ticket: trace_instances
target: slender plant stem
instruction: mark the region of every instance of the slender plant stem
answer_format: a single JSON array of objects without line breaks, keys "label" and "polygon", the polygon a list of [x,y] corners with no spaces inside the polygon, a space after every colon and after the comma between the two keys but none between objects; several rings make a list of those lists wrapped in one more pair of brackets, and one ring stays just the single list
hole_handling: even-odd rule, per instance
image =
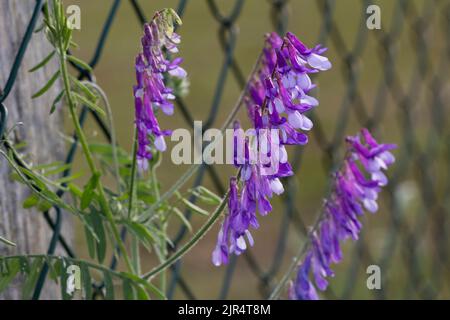
[{"label": "slender plant stem", "polygon": [[287,271],[284,275],[280,282],[277,285],[270,295],[268,300],[273,300],[277,299],[281,292],[281,291],[285,286],[291,277],[300,261],[304,255],[308,247],[310,241],[308,237],[308,239],[304,244],[295,256],[292,261]]},{"label": "slender plant stem", "polygon": [[[161,226],[161,235],[159,241],[159,248],[155,251],[157,251],[160,263],[164,263],[166,259],[167,255],[166,232],[167,231],[165,217],[161,216],[160,220]],[[159,201],[160,197],[160,194],[158,185],[158,181],[156,173],[156,169],[160,166],[162,159],[162,154],[157,152],[157,160],[154,164],[151,169],[151,179],[156,201]],[[160,290],[165,293],[166,289],[166,273],[164,269],[160,275]]]},{"label": "slender plant stem", "polygon": [[68,257],[64,257],[52,255],[42,254],[31,254],[27,255],[22,255],[4,256],[0,257],[0,262],[4,260],[19,259],[24,257],[32,259],[42,259],[59,260],[63,259],[68,261],[72,264],[80,265],[83,264],[93,269],[110,273],[110,274],[119,278],[123,278],[124,277],[123,273],[113,270],[106,266],[99,264],[94,263],[90,261]]},{"label": "slender plant stem", "polygon": [[131,239],[132,257],[132,259],[133,267],[136,273],[139,274],[141,273],[140,256],[139,247],[140,249],[139,243],[140,245],[139,241],[136,236],[133,235]]},{"label": "slender plant stem", "polygon": [[215,211],[207,221],[196,233],[191,239],[190,241],[185,244],[169,258],[165,261],[150,271],[141,276],[144,279],[148,279],[153,277],[157,275],[161,272],[165,270],[192,249],[192,247],[196,245],[210,229],[218,219],[225,208],[228,199],[229,193],[227,192],[224,197],[222,201],[219,205]]},{"label": "slender plant stem", "polygon": [[162,159],[162,155],[159,151],[157,154],[158,159],[157,160],[154,164],[151,169],[151,174],[152,184],[156,199],[156,201],[159,201],[160,197],[159,187],[158,186],[158,182],[156,174],[156,169],[160,166]]},{"label": "slender plant stem", "polygon": [[[60,42],[60,67],[67,99],[70,113],[75,129],[75,131],[79,139],[81,145],[87,162],[91,172],[93,175],[98,173],[96,166],[85,136],[78,119],[76,112],[76,107],[72,97],[66,61],[66,56],[65,52],[62,48],[62,44]],[[112,231],[129,271],[133,273],[133,267],[131,263],[125,246],[121,238],[117,227],[114,221],[114,218],[109,206],[102,183],[99,181],[98,185],[99,201],[106,217],[111,226]]]},{"label": "slender plant stem", "polygon": [[120,193],[122,192],[121,188],[119,167],[118,154],[117,147],[118,147],[114,122],[112,110],[108,99],[106,94],[101,87],[94,82],[90,81],[82,81],[82,83],[93,88],[100,96],[103,101],[104,105],[106,109],[106,113],[108,118],[108,122],[110,131],[112,152],[113,157],[114,169],[114,175],[116,182],[117,192]]},{"label": "slender plant stem", "polygon": [[128,219],[131,219],[133,211],[133,209],[135,194],[136,171],[137,167],[137,157],[138,137],[138,133],[136,127],[134,130],[134,138],[132,150],[132,156],[133,154],[131,172],[129,196],[128,211]]},{"label": "slender plant stem", "polygon": [[[135,198],[135,185],[136,181],[137,161],[138,134],[137,129],[135,128],[133,137],[132,157],[132,161],[131,174],[129,186],[128,219],[132,219],[133,214],[133,210]],[[141,269],[140,262],[139,241],[136,236],[132,235],[132,244],[131,242],[132,250],[132,261],[135,271],[140,275]]]},{"label": "slender plant stem", "polygon": [[323,216],[323,209],[317,219],[314,225],[309,232],[305,241],[303,245],[293,259],[287,271],[281,280],[274,289],[269,297],[269,300],[273,300],[277,299],[281,292],[284,287],[292,276],[297,266],[301,260],[304,256],[308,248],[311,243],[311,238],[313,234],[318,228]]}]

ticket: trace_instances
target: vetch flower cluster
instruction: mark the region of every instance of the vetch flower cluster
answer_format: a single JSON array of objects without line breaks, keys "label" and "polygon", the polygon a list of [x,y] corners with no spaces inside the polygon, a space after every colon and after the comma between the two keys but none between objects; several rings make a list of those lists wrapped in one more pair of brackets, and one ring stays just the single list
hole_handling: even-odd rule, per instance
[{"label": "vetch flower cluster", "polygon": [[143,171],[148,169],[148,162],[152,157],[153,148],[159,151],[166,151],[166,145],[164,136],[170,135],[170,131],[161,129],[155,114],[159,110],[168,115],[172,115],[174,111],[174,106],[172,101],[175,97],[172,88],[166,86],[164,81],[166,77],[170,76],[180,78],[186,78],[186,71],[180,65],[183,59],[179,57],[172,59],[167,58],[165,52],[172,53],[178,53],[177,45],[180,43],[180,36],[173,31],[175,23],[181,25],[181,20],[172,9],[166,9],[156,13],[153,19],[150,23],[144,25],[144,34],[141,39],[142,47],[142,52],[138,54],[135,61],[136,77],[137,83],[134,87],[135,109],[135,123],[137,131],[138,144],[137,153],[138,168]]},{"label": "vetch flower cluster", "polygon": [[[316,287],[323,292],[329,284],[325,277],[335,276],[330,267],[331,263],[339,263],[342,258],[340,242],[349,238],[357,241],[362,225],[358,217],[364,214],[364,209],[372,213],[378,210],[377,198],[382,186],[387,184],[388,180],[383,171],[396,160],[389,150],[396,148],[394,144],[378,144],[367,129],[363,129],[360,135],[346,138],[349,147],[348,154],[340,171],[335,174],[334,179],[333,190],[329,198],[325,201],[323,215],[317,226],[310,236],[311,241],[303,261],[299,266],[297,275],[289,290],[289,298],[294,299],[307,300],[318,299]],[[309,279],[312,272],[315,284]]]},{"label": "vetch flower cluster", "polygon": [[[308,94],[315,86],[308,75],[332,68],[331,64],[327,58],[322,55],[326,50],[319,45],[311,49],[306,46],[293,34],[289,32],[282,38],[275,33],[271,33],[266,36],[266,45],[263,51],[263,57],[258,73],[249,84],[249,93],[245,100],[249,117],[255,131],[255,139],[261,136],[257,133],[262,130],[269,132],[273,129],[277,129],[279,135],[266,137],[268,142],[266,147],[258,141],[246,141],[244,154],[248,155],[253,146],[259,146],[259,152],[265,153],[271,162],[277,162],[277,167],[261,161],[254,163],[238,161],[235,165],[241,169],[241,188],[239,192],[239,181],[233,176],[230,181],[230,195],[228,207],[228,214],[224,219],[212,257],[213,264],[217,266],[228,263],[229,254],[233,253],[240,255],[247,247],[247,243],[252,246],[253,242],[249,229],[259,227],[256,211],[264,216],[272,210],[270,200],[274,194],[280,195],[285,191],[280,179],[294,174],[288,160],[286,145],[305,145],[308,141],[308,136],[303,132],[310,130],[313,126],[312,121],[304,114],[319,104],[317,100]],[[274,167],[278,168],[275,172],[266,169]],[[236,124],[234,129],[239,130],[240,126]]]}]

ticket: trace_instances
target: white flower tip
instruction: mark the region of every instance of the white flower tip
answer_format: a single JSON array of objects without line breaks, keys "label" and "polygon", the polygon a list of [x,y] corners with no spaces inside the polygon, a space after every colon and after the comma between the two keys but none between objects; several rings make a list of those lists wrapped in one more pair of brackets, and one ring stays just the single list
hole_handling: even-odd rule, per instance
[{"label": "white flower tip", "polygon": [[307,59],[307,60],[311,67],[323,71],[329,70],[332,66],[328,59],[328,58],[321,56],[317,54],[313,53]]},{"label": "white flower tip", "polygon": [[279,195],[283,193],[284,192],[284,188],[282,183],[281,182],[278,178],[271,180],[270,183],[271,190],[276,194]]},{"label": "white flower tip", "polygon": [[162,135],[155,137],[155,145],[156,149],[162,152],[164,152],[166,149],[167,148],[166,145],[164,138]]},{"label": "white flower tip", "polygon": [[313,123],[310,119],[303,115],[302,116],[302,126],[300,128],[303,130],[308,131],[312,129],[313,127]]},{"label": "white flower tip", "polygon": [[302,115],[297,111],[293,112],[288,115],[288,121],[293,127],[297,129],[302,127],[303,122]]}]

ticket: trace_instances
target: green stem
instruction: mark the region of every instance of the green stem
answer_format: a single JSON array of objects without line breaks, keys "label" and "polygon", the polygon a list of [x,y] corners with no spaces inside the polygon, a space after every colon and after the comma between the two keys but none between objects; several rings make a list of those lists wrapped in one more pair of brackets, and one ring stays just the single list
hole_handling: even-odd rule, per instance
[{"label": "green stem", "polygon": [[134,134],[134,139],[132,151],[133,156],[132,161],[131,176],[130,183],[129,198],[128,215],[128,219],[131,219],[133,210],[134,201],[135,195],[134,196],[135,188],[135,183],[137,164],[137,157],[138,137],[138,133],[136,128],[135,127]]},{"label": "green stem", "polygon": [[190,241],[185,244],[169,258],[159,265],[153,269],[142,276],[143,279],[148,279],[153,277],[157,275],[161,272],[165,270],[174,263],[181,258],[195,246],[203,237],[210,229],[218,219],[226,206],[229,194],[227,191],[222,201],[210,218],[208,220],[191,239]]},{"label": "green stem", "polygon": [[118,152],[117,148],[118,146],[116,136],[116,132],[114,123],[112,110],[108,99],[106,94],[101,87],[94,82],[88,81],[82,81],[83,84],[89,86],[95,90],[100,96],[103,101],[106,110],[110,132],[113,159],[114,167],[113,172],[116,182],[117,188],[117,192],[121,194],[120,174],[119,169]]},{"label": "green stem", "polygon": [[139,245],[139,241],[136,236],[132,236],[132,241],[131,245],[132,251],[132,261],[134,269],[136,272],[136,274],[140,274],[141,272],[140,258]]},{"label": "green stem", "polygon": [[[167,253],[168,255],[166,240],[165,236],[167,232],[167,226],[165,222],[163,222],[161,228],[162,235],[160,239],[161,262],[162,263],[164,263],[167,259]],[[160,290],[166,294],[166,292],[167,274],[165,270],[163,270],[160,275],[160,286],[161,286]]]},{"label": "green stem", "polygon": [[281,292],[281,291],[285,286],[291,277],[300,261],[303,257],[306,252],[307,249],[310,242],[309,237],[308,239],[296,255],[290,265],[287,271],[284,275],[282,279],[277,285],[270,295],[268,300],[273,300],[277,299]]},{"label": "green stem", "polygon": [[[134,134],[132,152],[132,161],[131,174],[129,188],[128,216],[129,221],[132,217],[135,198],[135,185],[136,181],[137,159],[138,135],[137,129],[135,127]],[[132,262],[137,273],[140,274],[141,270],[140,262],[139,241],[136,236],[132,235]]]},{"label": "green stem", "polygon": [[[158,256],[161,263],[165,263],[167,256],[167,251],[166,238],[167,226],[164,215],[160,218],[161,228],[161,235],[159,241],[159,246],[157,250]],[[157,159],[151,169],[151,176],[152,184],[156,200],[156,201],[160,201],[160,194],[158,185],[158,181],[156,173],[156,169],[158,168],[161,163],[162,159],[162,153],[156,153]],[[165,293],[166,291],[166,272],[162,271],[160,275],[160,290]]]},{"label": "green stem", "polygon": [[156,200],[159,201],[160,199],[160,194],[158,186],[158,182],[156,174],[156,169],[160,166],[162,157],[162,155],[161,153],[157,153],[157,160],[151,169],[151,174],[152,184],[155,194]]},{"label": "green stem", "polygon": [[[78,119],[76,111],[76,107],[72,97],[66,61],[66,55],[64,50],[62,50],[62,46],[60,43],[60,67],[69,108],[69,110],[75,129],[75,131],[82,147],[88,165],[92,174],[96,174],[98,171],[95,164],[85,136]],[[100,181],[98,185],[99,200],[100,204],[111,227],[115,239],[124,259],[128,269],[133,274],[133,267],[128,256],[125,245],[121,239],[118,229],[114,221],[114,218],[109,206],[102,183]]]},{"label": "green stem", "polygon": [[78,259],[69,257],[64,257],[52,255],[40,254],[30,254],[28,255],[22,255],[4,256],[0,257],[0,262],[4,260],[19,259],[25,257],[31,259],[42,259],[59,260],[63,259],[73,264],[79,265],[84,264],[93,269],[101,271],[107,272],[116,277],[121,278],[128,277],[127,275],[109,268],[100,264],[97,264],[87,260]]}]

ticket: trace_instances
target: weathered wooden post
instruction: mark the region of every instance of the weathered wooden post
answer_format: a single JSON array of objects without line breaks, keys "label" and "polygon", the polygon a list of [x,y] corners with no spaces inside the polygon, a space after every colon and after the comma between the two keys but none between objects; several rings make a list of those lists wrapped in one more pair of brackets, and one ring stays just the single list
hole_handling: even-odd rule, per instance
[{"label": "weathered wooden post", "polygon": [[[32,95],[44,85],[54,72],[57,67],[56,63],[49,63],[45,68],[33,73],[27,71],[41,61],[51,51],[43,32],[33,34],[31,41],[26,52],[15,83],[11,92],[4,103],[9,112],[7,130],[19,122],[24,124],[16,127],[9,137],[13,140],[27,143],[26,152],[26,161],[36,163],[50,163],[58,160],[63,161],[64,153],[64,147],[58,132],[63,129],[62,112],[58,111],[50,116],[49,112],[52,101],[60,90],[61,84],[57,84],[46,94],[36,99],[31,99]],[[10,179],[11,172],[6,161],[3,157],[0,161],[0,234],[16,243],[17,247],[9,247],[0,242],[0,255],[10,255],[34,253],[46,253],[51,232],[40,212],[22,208],[22,202],[31,193],[26,187]],[[14,59],[16,55],[35,5],[35,1],[17,1],[8,0],[0,2],[0,89],[6,82]],[[20,299],[22,282],[18,279],[7,290],[0,295],[0,299]],[[60,296],[59,290],[55,285],[47,283],[41,295],[42,299],[54,299]],[[69,223],[66,219],[64,229],[68,228]]]}]

